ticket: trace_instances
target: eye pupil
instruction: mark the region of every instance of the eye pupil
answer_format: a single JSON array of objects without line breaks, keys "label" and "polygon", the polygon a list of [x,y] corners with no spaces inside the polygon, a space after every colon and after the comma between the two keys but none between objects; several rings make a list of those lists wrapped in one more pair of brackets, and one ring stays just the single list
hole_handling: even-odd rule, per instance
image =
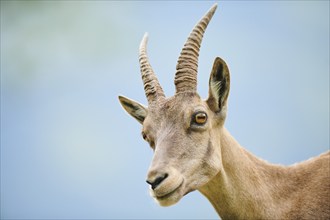
[{"label": "eye pupil", "polygon": [[207,115],[204,113],[197,113],[195,116],[195,122],[199,124],[201,124],[205,123],[207,119]]}]

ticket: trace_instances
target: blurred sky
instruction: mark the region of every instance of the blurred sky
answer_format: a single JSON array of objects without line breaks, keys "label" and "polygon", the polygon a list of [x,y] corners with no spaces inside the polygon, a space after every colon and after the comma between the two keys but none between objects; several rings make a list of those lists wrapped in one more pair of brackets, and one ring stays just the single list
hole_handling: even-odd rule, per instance
[{"label": "blurred sky", "polygon": [[[181,218],[192,219],[218,218],[210,203],[198,192],[190,193],[176,205],[167,208],[159,207],[149,195],[145,178],[153,152],[142,139],[140,133],[141,126],[123,111],[116,97],[121,94],[146,104],[138,63],[138,46],[145,31],[149,33],[148,51],[151,63],[167,95],[175,93],[173,82],[177,57],[191,29],[205,12],[213,5],[213,1],[194,2],[184,1],[177,2],[97,1],[1,1],[1,219],[50,219],[110,219],[114,218],[155,219]],[[272,163],[291,164],[317,155],[329,149],[329,1],[226,1],[218,3],[218,9],[206,32],[201,49],[199,67],[198,88],[202,97],[207,97],[209,74],[215,57],[219,56],[226,60],[231,70],[231,89],[226,127],[241,144],[252,153]]]}]

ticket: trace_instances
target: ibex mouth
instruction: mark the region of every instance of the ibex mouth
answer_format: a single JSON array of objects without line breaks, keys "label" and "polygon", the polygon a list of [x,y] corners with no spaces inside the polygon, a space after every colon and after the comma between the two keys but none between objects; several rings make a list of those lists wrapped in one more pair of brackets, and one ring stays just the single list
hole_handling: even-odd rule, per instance
[{"label": "ibex mouth", "polygon": [[178,192],[179,188],[181,188],[183,184],[184,181],[182,181],[175,189],[169,192],[164,195],[159,196],[155,195],[155,198],[158,200],[165,200],[167,199],[177,192]]},{"label": "ibex mouth", "polygon": [[151,194],[155,199],[158,203],[159,205],[164,206],[170,206],[176,204],[183,196],[184,180],[182,179],[177,186],[177,187],[171,189],[171,190],[157,195],[157,190],[155,191],[151,191]]}]

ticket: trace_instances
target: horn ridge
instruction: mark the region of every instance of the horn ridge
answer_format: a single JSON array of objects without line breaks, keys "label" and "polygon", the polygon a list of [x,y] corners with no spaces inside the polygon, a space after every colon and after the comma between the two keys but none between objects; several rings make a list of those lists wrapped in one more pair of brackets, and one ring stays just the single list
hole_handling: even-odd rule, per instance
[{"label": "horn ridge", "polygon": [[166,98],[165,97],[163,90],[160,85],[158,80],[149,62],[146,50],[148,38],[148,34],[146,33],[145,33],[141,42],[139,50],[139,59],[141,75],[144,86],[145,94],[147,98],[149,104],[156,102],[160,99]]},{"label": "horn ridge", "polygon": [[197,80],[198,60],[200,48],[203,36],[206,29],[208,25],[214,14],[218,4],[214,4],[209,10],[195,26],[186,41],[178,59],[176,68],[176,72],[174,82],[176,89],[176,93],[188,91],[192,91],[195,92],[197,87]]}]

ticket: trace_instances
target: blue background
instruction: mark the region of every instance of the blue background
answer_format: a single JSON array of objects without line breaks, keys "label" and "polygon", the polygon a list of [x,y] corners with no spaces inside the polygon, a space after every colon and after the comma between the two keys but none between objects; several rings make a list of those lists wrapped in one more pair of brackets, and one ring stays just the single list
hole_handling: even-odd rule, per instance
[{"label": "blue background", "polygon": [[[136,219],[199,218],[218,218],[212,207],[200,193],[194,192],[187,195],[177,205],[166,208],[159,207],[149,195],[145,177],[153,152],[142,139],[140,133],[141,126],[123,111],[116,96],[122,94],[146,104],[138,63],[138,47],[144,33],[149,32],[148,54],[153,67],[167,95],[171,96],[174,92],[173,82],[177,57],[191,29],[214,2],[164,2],[70,1],[1,1],[1,218],[60,219],[132,218]],[[329,149],[329,1],[278,1],[234,2],[218,2],[218,9],[205,34],[200,55],[198,82],[198,89],[202,97],[207,97],[209,74],[215,57],[219,56],[226,60],[231,71],[231,89],[226,127],[241,144],[252,153],[270,162],[288,165],[313,157]]]}]

